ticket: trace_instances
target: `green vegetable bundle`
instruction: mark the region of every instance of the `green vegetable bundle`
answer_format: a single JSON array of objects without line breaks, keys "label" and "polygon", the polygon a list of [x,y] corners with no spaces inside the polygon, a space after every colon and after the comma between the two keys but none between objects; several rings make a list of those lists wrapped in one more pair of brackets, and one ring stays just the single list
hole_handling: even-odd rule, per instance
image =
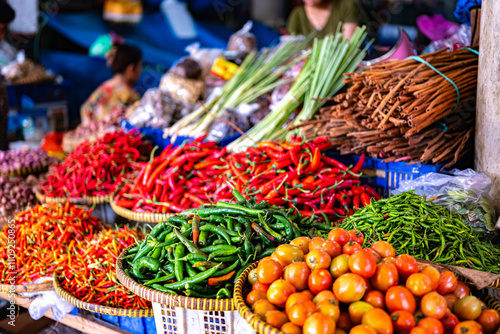
[{"label": "green vegetable bundle", "polygon": [[144,241],[129,251],[125,259],[125,271],[127,275],[144,285],[163,292],[174,294],[180,294],[190,297],[215,298],[231,298],[233,285],[243,270],[256,260],[270,255],[279,244],[287,243],[293,239],[305,235],[312,237],[319,235],[326,236],[332,227],[318,222],[318,216],[304,217],[294,213],[295,209],[282,210],[270,206],[265,202],[257,203],[247,200],[235,190],[234,195],[238,202],[234,203],[219,202],[215,205],[203,206],[198,209],[190,209],[170,218],[154,227]]},{"label": "green vegetable bundle", "polygon": [[345,220],[341,227],[349,230],[354,229],[362,231],[365,236],[365,243],[370,244],[379,240],[390,242],[394,247],[397,254],[407,253],[419,259],[423,259],[438,263],[461,266],[483,271],[500,274],[500,248],[488,241],[483,241],[473,227],[463,222],[463,216],[447,208],[437,205],[412,191],[401,193],[392,197],[374,202],[358,211],[353,215]]}]

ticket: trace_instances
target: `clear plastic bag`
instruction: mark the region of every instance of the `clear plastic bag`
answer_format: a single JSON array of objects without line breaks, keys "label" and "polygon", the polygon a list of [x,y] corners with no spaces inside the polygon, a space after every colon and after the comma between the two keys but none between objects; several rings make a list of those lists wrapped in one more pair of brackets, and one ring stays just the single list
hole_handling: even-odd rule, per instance
[{"label": "clear plastic bag", "polygon": [[489,194],[492,184],[491,179],[483,173],[479,173],[471,169],[462,170],[454,169],[449,174],[430,173],[413,180],[402,182],[396,193],[412,190],[416,190],[417,194],[425,196],[436,204],[447,207],[456,212],[464,215],[464,221],[470,225],[487,239],[494,239],[498,236],[495,227],[495,212],[490,199]]},{"label": "clear plastic bag", "polygon": [[167,73],[162,78],[160,84],[160,89],[165,92],[167,92],[176,100],[186,103],[194,104],[197,101],[204,89],[204,82],[200,80],[191,79],[174,76]]},{"label": "clear plastic bag", "polygon": [[196,61],[200,65],[201,69],[201,74],[200,78],[203,79],[209,74],[211,66],[217,58],[221,57],[223,53],[223,49],[213,48],[201,48],[199,43],[195,43],[187,46],[184,50],[189,53],[189,57]]},{"label": "clear plastic bag", "polygon": [[249,32],[253,26],[253,21],[248,21],[241,29],[233,34],[230,38],[228,43],[227,50],[248,53],[252,51],[257,49],[257,41],[255,35]]}]

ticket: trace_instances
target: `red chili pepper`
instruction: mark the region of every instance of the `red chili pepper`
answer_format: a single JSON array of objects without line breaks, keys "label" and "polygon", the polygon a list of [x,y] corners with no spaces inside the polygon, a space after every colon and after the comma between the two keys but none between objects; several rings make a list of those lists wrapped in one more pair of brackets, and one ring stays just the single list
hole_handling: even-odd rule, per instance
[{"label": "red chili pepper", "polygon": [[353,196],[353,207],[357,210],[359,210],[361,202],[360,201],[360,195],[357,194]]},{"label": "red chili pepper", "polygon": [[147,165],[144,173],[142,186],[145,187],[149,179],[152,172],[153,166],[153,162],[154,154],[158,147],[159,146],[155,146],[152,151],[150,157],[149,163]]},{"label": "red chili pepper", "polygon": [[363,187],[366,192],[377,200],[377,201],[381,199],[381,196],[371,187],[367,185],[364,185]]},{"label": "red chili pepper", "polygon": [[340,170],[345,171],[348,169],[347,166],[346,166],[340,162],[334,159],[329,157],[323,156],[322,160],[326,162],[324,163],[328,163],[327,164],[340,169]]},{"label": "red chili pepper", "polygon": [[366,193],[362,193],[360,196],[360,198],[361,202],[364,207],[370,204],[371,196]]},{"label": "red chili pepper", "polygon": [[316,147],[314,150],[313,157],[310,165],[308,169],[308,172],[313,173],[316,171],[319,166],[321,157],[321,153],[319,149],[319,148]]},{"label": "red chili pepper", "polygon": [[363,165],[365,158],[365,154],[363,153],[360,157],[360,158],[352,170],[353,173],[359,173]]},{"label": "red chili pepper", "polygon": [[283,152],[284,150],[283,148],[278,145],[274,142],[270,141],[265,141],[267,142],[258,142],[256,146],[258,147],[256,148],[268,148],[272,149],[276,151]]}]

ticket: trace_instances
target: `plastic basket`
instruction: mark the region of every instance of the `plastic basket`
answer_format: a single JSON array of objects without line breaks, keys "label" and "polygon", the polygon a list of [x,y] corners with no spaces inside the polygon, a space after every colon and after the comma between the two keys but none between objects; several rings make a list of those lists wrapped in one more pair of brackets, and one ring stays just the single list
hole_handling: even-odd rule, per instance
[{"label": "plastic basket", "polygon": [[9,106],[12,108],[19,108],[23,107],[23,101],[27,96],[34,103],[41,103],[65,101],[69,100],[69,94],[71,87],[71,83],[67,81],[60,84],[48,83],[43,83],[19,85],[7,85],[7,91],[9,102]]}]

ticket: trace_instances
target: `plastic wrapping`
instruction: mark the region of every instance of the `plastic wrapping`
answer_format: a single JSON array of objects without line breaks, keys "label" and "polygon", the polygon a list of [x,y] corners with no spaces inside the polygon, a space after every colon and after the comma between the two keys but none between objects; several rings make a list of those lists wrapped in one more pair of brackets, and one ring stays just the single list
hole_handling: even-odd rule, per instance
[{"label": "plastic wrapping", "polygon": [[200,78],[203,79],[209,74],[211,66],[216,59],[222,56],[224,50],[215,48],[201,48],[199,43],[195,43],[186,47],[185,51],[189,53],[189,57],[194,60],[200,65],[201,69],[201,74]]},{"label": "plastic wrapping", "polygon": [[465,222],[471,225],[474,229],[482,234],[486,239],[495,239],[497,235],[495,228],[495,212],[493,208],[489,194],[492,184],[491,179],[483,173],[478,173],[471,169],[462,170],[454,169],[449,174],[429,173],[410,181],[404,181],[395,192],[402,192],[411,190],[415,190],[420,195],[424,195],[435,203],[442,206],[448,207],[454,211],[468,216]]},{"label": "plastic wrapping", "polygon": [[190,57],[182,57],[169,69],[168,73],[175,76],[180,77],[194,79],[198,79],[201,74],[201,68],[197,61]]},{"label": "plastic wrapping", "polygon": [[255,35],[249,32],[253,26],[253,21],[248,21],[241,29],[233,34],[230,38],[228,43],[227,50],[241,52],[249,53],[253,50],[257,49],[257,41]]},{"label": "plastic wrapping", "polygon": [[463,23],[458,30],[454,34],[447,38],[430,43],[425,49],[424,53],[428,53],[436,51],[441,49],[446,48],[451,51],[453,51],[456,49],[469,46],[471,39],[471,27]]},{"label": "plastic wrapping", "polygon": [[174,76],[167,73],[162,78],[160,84],[160,88],[161,90],[170,94],[170,96],[176,100],[186,103],[194,104],[199,98],[204,88],[204,82],[200,80],[191,79]]}]

